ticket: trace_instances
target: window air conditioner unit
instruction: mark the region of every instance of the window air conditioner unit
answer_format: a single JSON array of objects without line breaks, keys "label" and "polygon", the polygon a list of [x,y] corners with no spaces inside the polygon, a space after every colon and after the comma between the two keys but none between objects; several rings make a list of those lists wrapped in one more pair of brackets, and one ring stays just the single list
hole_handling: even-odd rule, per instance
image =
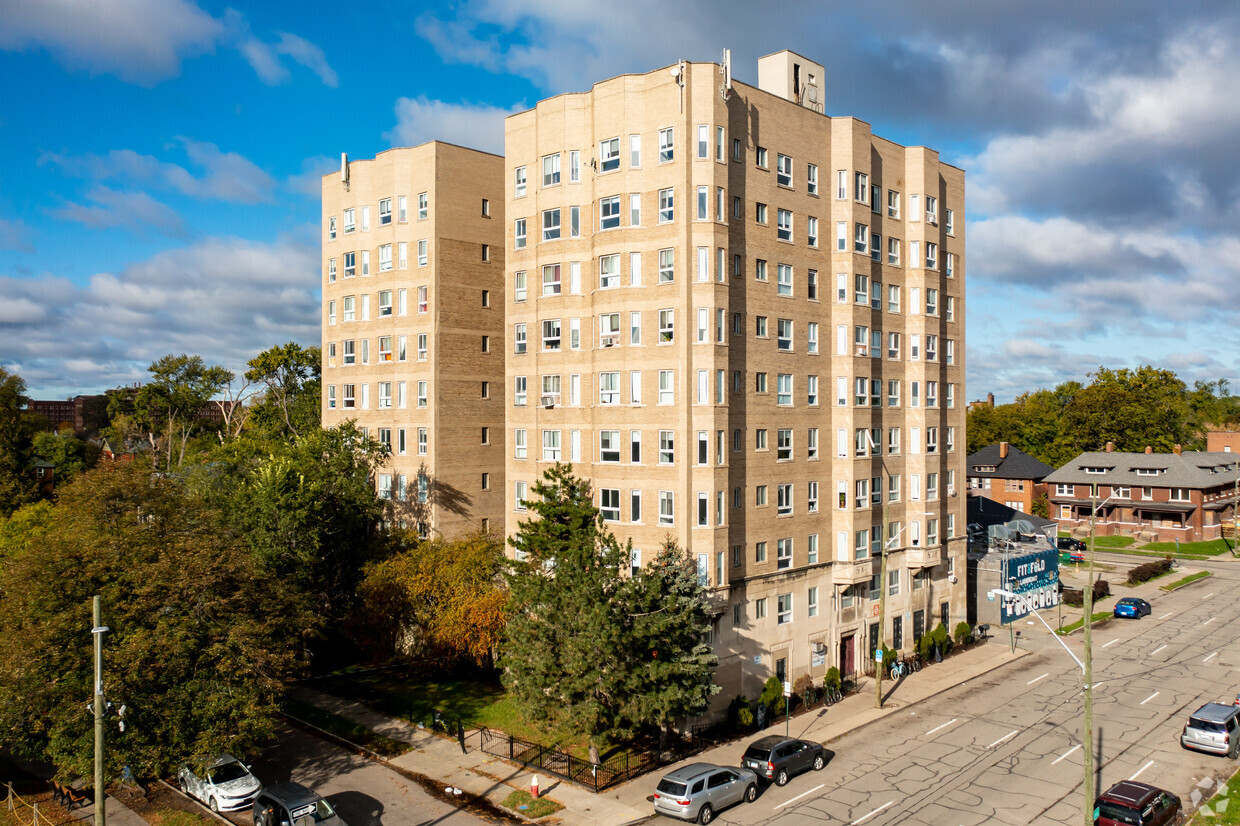
[{"label": "window air conditioner unit", "polygon": [[560,399],[558,394],[541,395],[541,405],[545,408],[554,408]]},{"label": "window air conditioner unit", "polygon": [[868,347],[865,345],[857,345],[856,352],[856,356],[868,356]]},{"label": "window air conditioner unit", "polygon": [[601,337],[601,346],[605,348],[615,347],[618,343],[618,336],[614,335],[606,335]]}]

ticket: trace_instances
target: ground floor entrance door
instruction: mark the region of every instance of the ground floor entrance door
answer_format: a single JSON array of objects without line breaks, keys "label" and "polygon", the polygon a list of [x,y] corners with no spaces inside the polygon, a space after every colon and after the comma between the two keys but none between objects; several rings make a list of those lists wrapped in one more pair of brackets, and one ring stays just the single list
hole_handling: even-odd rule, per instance
[{"label": "ground floor entrance door", "polygon": [[855,673],[856,652],[855,651],[855,635],[849,635],[841,638],[840,645],[840,666],[841,676],[846,679]]}]

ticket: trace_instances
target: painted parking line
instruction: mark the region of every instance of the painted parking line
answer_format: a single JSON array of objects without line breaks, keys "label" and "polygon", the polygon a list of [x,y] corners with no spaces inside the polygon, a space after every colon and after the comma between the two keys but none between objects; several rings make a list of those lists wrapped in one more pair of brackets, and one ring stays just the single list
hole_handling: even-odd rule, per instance
[{"label": "painted parking line", "polygon": [[1203,659],[1202,663],[1208,662],[1216,656],[1218,652],[1213,652],[1207,656]]},{"label": "painted parking line", "polygon": [[1114,644],[1119,641],[1119,637],[1103,645],[1102,648],[1104,648],[1109,647],[1109,646]]},{"label": "painted parking line", "polygon": [[1027,685],[1031,685],[1049,676],[1049,673],[1045,673],[1027,682]]},{"label": "painted parking line", "polygon": [[877,808],[860,818],[851,822],[850,826],[857,826],[877,814],[888,808],[894,804],[894,799]]},{"label": "painted parking line", "polygon": [[1140,703],[1140,705],[1144,705],[1158,696],[1159,696],[1160,692],[1156,691]]},{"label": "painted parking line", "polygon": [[1175,613],[1173,612],[1169,612],[1161,616],[1157,619],[1164,619],[1169,617],[1173,615]]},{"label": "painted parking line", "polygon": [[1147,769],[1154,765],[1154,760],[1149,760],[1146,764],[1129,778],[1128,777],[1129,781],[1134,781]]},{"label": "painted parking line", "polygon": [[1203,600],[1207,599],[1213,596],[1215,592],[1211,592],[1200,598]]},{"label": "painted parking line", "polygon": [[957,722],[958,718],[954,718],[926,732],[924,736],[928,736],[956,722]]},{"label": "painted parking line", "polygon": [[776,805],[773,809],[778,809],[791,804],[802,798],[815,792],[825,787],[825,784],[820,784],[814,788],[803,793],[783,803]]},{"label": "painted parking line", "polygon": [[1019,733],[1020,729],[1012,731],[1008,734],[992,743],[985,748],[990,749],[996,746],[1006,741],[1014,736]]},{"label": "painted parking line", "polygon": [[1214,616],[1202,623],[1204,625],[1209,624],[1217,619],[1217,616]]},{"label": "painted parking line", "polygon": [[1167,644],[1163,644],[1149,654],[1152,656],[1160,651],[1164,649],[1169,646]]},{"label": "painted parking line", "polygon": [[1056,764],[1063,760],[1081,748],[1081,744],[1077,744],[1070,749],[1052,762],[1052,766]]}]

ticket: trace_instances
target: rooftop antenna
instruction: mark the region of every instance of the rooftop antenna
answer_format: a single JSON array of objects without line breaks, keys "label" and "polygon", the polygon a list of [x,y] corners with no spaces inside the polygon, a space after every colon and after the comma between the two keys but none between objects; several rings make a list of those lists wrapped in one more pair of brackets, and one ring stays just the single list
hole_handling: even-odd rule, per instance
[{"label": "rooftop antenna", "polygon": [[680,110],[683,114],[684,97],[685,73],[685,62],[682,58],[677,65],[670,68],[670,73],[679,88],[680,106]]},{"label": "rooftop antenna", "polygon": [[347,153],[341,152],[341,181],[346,191],[349,191],[349,163]]},{"label": "rooftop antenna", "polygon": [[726,48],[722,50],[720,62],[720,71],[724,79],[719,91],[723,101],[727,102],[730,98],[732,86],[731,65],[731,56],[730,49]]}]

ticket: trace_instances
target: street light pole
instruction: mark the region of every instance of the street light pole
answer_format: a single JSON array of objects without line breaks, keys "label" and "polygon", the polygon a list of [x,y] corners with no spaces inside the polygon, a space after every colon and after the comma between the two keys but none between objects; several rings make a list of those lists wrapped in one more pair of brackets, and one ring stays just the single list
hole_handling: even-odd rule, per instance
[{"label": "street light pole", "polygon": [[[879,606],[877,651],[881,652],[885,647],[885,608],[887,585],[886,586],[887,572],[886,567],[888,538],[886,534],[889,522],[889,498],[887,488],[890,483],[884,457],[875,442],[867,427],[865,437],[872,452],[878,454],[882,471],[880,478],[881,487],[880,492],[883,512],[879,539],[880,570],[879,589],[880,593]],[[883,704],[882,686],[884,665],[880,653],[875,657],[876,669],[876,685],[875,708],[881,709]]]},{"label": "street light pole", "polygon": [[[1092,645],[1091,627],[1092,621],[1094,564],[1095,558],[1095,525],[1098,507],[1097,496],[1097,483],[1091,485],[1091,506],[1089,544],[1089,559],[1086,584],[1083,595],[1084,614],[1083,621],[1083,670],[1084,674],[1083,703],[1084,787],[1083,817],[1085,826],[1093,826],[1094,792],[1093,772]],[[1110,495],[1100,504],[1104,505],[1111,499]]]}]

